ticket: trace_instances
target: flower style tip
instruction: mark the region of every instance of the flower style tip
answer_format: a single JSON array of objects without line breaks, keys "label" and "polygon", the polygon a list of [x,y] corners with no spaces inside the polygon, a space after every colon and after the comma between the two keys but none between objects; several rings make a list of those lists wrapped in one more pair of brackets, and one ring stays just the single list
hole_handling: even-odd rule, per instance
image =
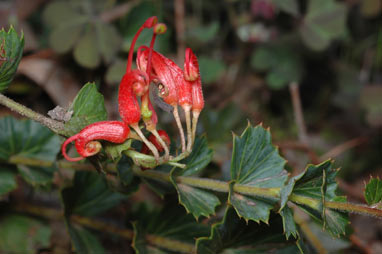
[{"label": "flower style tip", "polygon": [[143,25],[145,29],[146,28],[150,28],[154,27],[157,23],[158,22],[158,18],[155,16],[151,16],[153,17],[148,18]]},{"label": "flower style tip", "polygon": [[167,26],[163,23],[159,23],[155,25],[153,29],[154,33],[157,34],[164,34],[167,30]]}]

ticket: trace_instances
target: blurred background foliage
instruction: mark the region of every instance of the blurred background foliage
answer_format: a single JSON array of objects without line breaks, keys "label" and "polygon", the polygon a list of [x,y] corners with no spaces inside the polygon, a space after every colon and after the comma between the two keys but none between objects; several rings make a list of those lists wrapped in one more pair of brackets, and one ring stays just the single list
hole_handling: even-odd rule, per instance
[{"label": "blurred background foliage", "polygon": [[[335,158],[337,166],[342,166],[340,187],[350,200],[361,201],[364,182],[370,175],[382,177],[382,0],[230,0],[220,1],[184,0],[185,14],[178,13],[173,0],[135,0],[131,1],[115,0],[2,0],[0,4],[0,26],[8,28],[11,24],[19,31],[23,30],[25,39],[24,57],[20,64],[17,77],[7,91],[7,95],[33,109],[44,113],[58,105],[67,108],[83,84],[94,81],[104,96],[109,119],[118,119],[117,101],[118,85],[125,70],[129,45],[136,31],[147,17],[155,15],[168,26],[167,34],[158,37],[155,49],[169,56],[183,67],[184,47],[190,47],[198,55],[207,108],[203,111],[199,132],[206,133],[209,144],[215,150],[211,174],[229,174],[231,142],[231,130],[239,134],[249,121],[255,124],[261,123],[272,128],[273,138],[288,161],[292,174],[297,174],[307,162],[321,161],[330,157]],[[21,250],[28,245],[46,246],[48,228],[39,225],[38,221],[14,215],[10,220],[1,222],[0,247],[10,244],[5,237],[11,226],[26,227],[33,224],[36,229],[35,238],[16,247]],[[302,139],[294,118],[292,81],[297,83],[307,132],[307,139]],[[376,230],[363,241],[375,244],[382,250],[382,226],[379,220]],[[170,114],[160,112],[160,125],[166,130],[176,132]],[[358,216],[352,217],[357,232],[363,232],[367,227]],[[151,31],[144,31],[137,44],[149,44]],[[6,108],[0,108],[2,115],[12,114]]]}]

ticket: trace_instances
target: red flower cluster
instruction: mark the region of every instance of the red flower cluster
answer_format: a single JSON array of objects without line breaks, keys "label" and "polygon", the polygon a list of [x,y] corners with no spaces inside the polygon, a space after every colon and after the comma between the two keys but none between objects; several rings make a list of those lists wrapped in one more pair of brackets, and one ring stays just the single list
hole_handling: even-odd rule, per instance
[{"label": "red flower cluster", "polygon": [[[182,152],[190,152],[194,141],[197,123],[199,115],[204,106],[198,62],[192,50],[188,48],[185,56],[184,71],[171,60],[152,49],[157,35],[166,32],[166,25],[157,22],[157,17],[149,17],[137,32],[134,37],[130,47],[126,71],[120,83],[118,100],[119,106],[119,111],[122,121],[107,121],[97,122],[87,126],[79,133],[67,139],[62,146],[62,154],[68,161],[77,161],[96,154],[101,150],[101,144],[98,140],[103,140],[115,143],[122,143],[134,136],[130,131],[130,126],[144,143],[141,153],[153,154],[158,162],[160,152],[164,152],[164,161],[169,160],[169,148],[170,140],[166,132],[162,130],[156,131],[156,125],[158,120],[149,96],[150,83],[157,84],[159,91],[159,95],[165,102],[173,107],[173,114],[180,132]],[[135,44],[140,34],[146,28],[153,28],[153,36],[149,47],[145,46],[139,47],[136,61],[138,69],[131,70]],[[187,131],[187,148],[178,110],[178,104],[185,111]],[[80,157],[74,158],[68,156],[66,152],[66,146],[73,141]],[[139,126],[141,118],[145,124],[147,130],[152,133],[147,140]],[[191,111],[194,117],[191,124]]]}]

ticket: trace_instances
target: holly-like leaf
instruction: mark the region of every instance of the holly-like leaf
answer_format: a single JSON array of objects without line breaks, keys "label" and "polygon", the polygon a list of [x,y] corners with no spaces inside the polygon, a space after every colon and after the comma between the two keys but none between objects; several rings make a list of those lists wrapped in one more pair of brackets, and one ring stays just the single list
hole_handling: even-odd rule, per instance
[{"label": "holly-like leaf", "polygon": [[171,172],[171,180],[178,193],[179,201],[185,208],[187,212],[192,214],[197,219],[201,216],[209,217],[210,215],[214,214],[216,206],[217,206],[221,203],[214,193],[184,184],[176,182],[176,176],[191,176],[197,174],[208,165],[212,158],[212,150],[208,148],[206,137],[198,137],[195,141],[191,154],[185,159],[180,162],[187,165],[185,169],[174,168]]},{"label": "holly-like leaf", "polygon": [[155,242],[148,241],[148,235],[164,238],[181,244],[185,242],[190,250],[191,254],[194,247],[195,238],[208,235],[208,227],[203,224],[195,222],[191,215],[185,214],[183,209],[179,205],[171,204],[166,204],[162,210],[156,211],[149,211],[143,205],[134,213],[133,218],[138,219],[134,223],[134,238],[132,246],[138,254],[149,253],[160,253],[164,250],[164,253],[172,253],[160,246],[155,246]]},{"label": "holly-like leaf", "polygon": [[0,30],[0,92],[6,89],[9,85],[13,79],[22,56],[24,44],[24,37],[22,33],[20,38],[12,26],[7,32],[3,29]]},{"label": "holly-like leaf", "polygon": [[95,172],[77,171],[73,181],[73,186],[63,189],[61,194],[65,208],[65,215],[68,216],[72,214],[76,214],[86,216],[93,216],[101,213],[119,204],[122,200],[126,199],[126,196],[120,193],[114,192],[110,190],[104,178]]},{"label": "holly-like leaf", "polygon": [[308,11],[302,23],[301,21],[300,33],[305,44],[314,50],[323,50],[327,48],[332,40],[340,38],[345,33],[346,25],[346,8],[345,4],[337,1],[331,0],[311,0],[308,4]]},{"label": "holly-like leaf", "polygon": [[[254,127],[248,126],[241,136],[234,136],[234,145],[232,154],[231,169],[231,178],[233,183],[238,184],[255,187],[266,188],[279,188],[283,187],[287,177],[286,171],[283,169],[286,162],[279,154],[277,149],[272,145],[270,132],[261,126]],[[277,199],[270,197],[258,197],[240,194],[233,191],[231,187],[230,202],[236,210],[239,216],[243,217],[247,220],[260,221],[267,222],[269,217],[269,212],[274,206]]]},{"label": "holly-like leaf", "polygon": [[287,240],[292,236],[295,238],[297,238],[299,234],[297,230],[297,227],[293,217],[293,213],[292,209],[288,206],[285,206],[280,212],[281,217],[282,217],[284,233]]},{"label": "holly-like leaf", "polygon": [[35,219],[23,216],[17,215],[9,215],[1,218],[0,225],[0,253],[37,253],[39,249],[46,248],[50,247],[50,238],[51,232],[50,227],[46,225]]},{"label": "holly-like leaf", "polygon": [[[282,230],[282,225],[280,217],[275,217],[270,226],[263,224],[259,224],[251,222],[248,223],[244,220],[239,218],[233,208],[229,206],[226,211],[223,220],[217,223],[212,226],[210,236],[198,238],[196,243],[197,253],[204,254],[227,253],[272,253],[271,250],[275,247],[272,247],[272,243],[278,243],[278,249],[293,248],[294,252],[290,253],[299,253],[297,246],[295,246],[294,242],[286,242]],[[280,252],[284,254],[289,252]],[[245,252],[246,249],[249,252]]]},{"label": "holly-like leaf", "polygon": [[104,103],[104,99],[102,94],[98,92],[95,83],[87,83],[79,92],[75,98],[69,110],[73,112],[72,118],[65,124],[65,128],[73,135],[79,132],[86,126],[95,122],[102,121],[107,119],[107,112]]},{"label": "holly-like leaf", "polygon": [[87,254],[91,253],[98,254],[102,254],[106,253],[105,250],[96,236],[95,236],[88,230],[82,227],[77,225],[73,225],[69,222],[67,222],[67,226],[75,252],[79,254]]},{"label": "holly-like leaf", "polygon": [[11,117],[4,117],[0,119],[0,158],[7,161],[13,156],[21,156],[34,159],[38,159],[50,161],[54,161],[55,158],[60,149],[61,143],[58,136],[45,127],[31,120],[18,120]]},{"label": "holly-like leaf", "polygon": [[16,189],[17,187],[17,183],[15,179],[16,174],[15,170],[9,168],[4,166],[0,166],[0,197]]},{"label": "holly-like leaf", "polygon": [[365,199],[368,204],[369,205],[373,205],[382,201],[382,180],[381,180],[378,178],[372,178],[366,186],[365,189],[364,193]]},{"label": "holly-like leaf", "polygon": [[329,160],[317,165],[309,165],[295,183],[293,190],[289,197],[292,198],[295,203],[303,209],[315,220],[321,223],[333,235],[338,236],[345,233],[345,227],[349,222],[345,213],[325,207],[325,201],[346,202],[346,198],[336,195],[337,184],[335,180],[338,171],[332,168],[332,162]]}]

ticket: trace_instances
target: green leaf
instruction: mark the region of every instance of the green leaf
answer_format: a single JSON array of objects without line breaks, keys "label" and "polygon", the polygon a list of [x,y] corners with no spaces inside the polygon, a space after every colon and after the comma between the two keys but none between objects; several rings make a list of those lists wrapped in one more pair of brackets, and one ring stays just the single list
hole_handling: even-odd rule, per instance
[{"label": "green leaf", "polygon": [[297,227],[293,217],[293,213],[292,209],[288,206],[285,206],[280,212],[281,218],[282,216],[284,233],[285,235],[287,240],[292,236],[295,238],[297,238],[299,234],[297,230]]},{"label": "green leaf", "polygon": [[104,99],[102,94],[98,92],[95,83],[86,83],[83,87],[79,92],[75,98],[69,110],[72,110],[73,112],[72,118],[65,124],[65,128],[73,135],[81,131],[86,126],[95,122],[102,121],[107,119],[107,112],[104,103]]},{"label": "green leaf", "polygon": [[22,56],[24,44],[24,38],[23,34],[19,37],[12,26],[7,33],[4,29],[0,30],[0,92],[6,89],[13,79]]},{"label": "green leaf", "polygon": [[219,30],[219,22],[215,21],[207,25],[191,26],[191,28],[187,30],[186,34],[186,38],[189,40],[197,40],[204,44],[208,42],[217,37],[217,34]]},{"label": "green leaf", "polygon": [[126,71],[126,60],[118,59],[110,65],[106,73],[105,79],[107,83],[112,84],[119,84],[122,78]]},{"label": "green leaf", "polygon": [[275,55],[272,49],[268,47],[258,47],[254,52],[251,57],[251,59],[250,63],[253,68],[260,71],[265,71],[269,69],[275,65],[276,60],[274,56],[276,56]]},{"label": "green leaf", "polygon": [[202,56],[198,58],[198,62],[200,67],[200,75],[203,83],[210,83],[215,81],[223,74],[226,69],[227,68],[225,63],[221,60],[219,60],[207,57]]},{"label": "green leaf", "polygon": [[251,66],[257,70],[262,71],[268,71],[266,78],[267,83],[271,89],[280,89],[286,86],[291,82],[297,82],[301,80],[302,74],[302,67],[301,60],[298,54],[295,53],[295,49],[287,45],[282,44],[270,47],[260,47],[252,54],[251,59]]},{"label": "green leaf", "polygon": [[54,50],[58,53],[65,53],[72,49],[80,37],[86,27],[84,25],[87,20],[82,18],[79,20],[73,20],[62,22],[65,24],[53,29],[49,37],[49,43],[53,50]]},{"label": "green leaf", "polygon": [[191,154],[186,158],[179,163],[186,164],[186,168],[182,169],[180,172],[176,172],[180,175],[185,176],[195,175],[199,173],[209,164],[211,160],[213,155],[213,151],[209,148],[208,147],[207,140],[205,136],[201,137],[197,137],[195,140],[192,150]]},{"label": "green leaf", "polygon": [[117,30],[114,26],[100,22],[97,22],[96,25],[97,39],[99,51],[105,63],[109,64],[119,50],[121,46],[122,42],[122,40]]},{"label": "green leaf", "polygon": [[0,197],[16,189],[17,187],[17,183],[15,179],[16,173],[14,172],[16,171],[4,166],[1,166],[0,173]]},{"label": "green leaf", "polygon": [[170,203],[171,204],[165,204],[163,209],[159,210],[149,211],[143,205],[134,213],[137,220],[134,224],[134,238],[132,246],[136,251],[138,253],[163,253],[159,251],[164,251],[164,253],[174,253],[154,245],[154,242],[148,242],[146,236],[149,234],[156,237],[164,237],[173,241],[179,241],[179,243],[187,243],[193,247],[195,240],[195,238],[208,235],[208,227],[200,223],[196,223],[192,216],[185,214],[183,209],[179,205],[175,205]]},{"label": "green leaf", "polygon": [[122,184],[123,188],[123,189],[118,190],[125,194],[129,194],[134,192],[138,190],[139,186],[139,178],[135,176],[134,175],[132,168],[133,162],[130,157],[124,156],[118,161],[117,168],[118,176]]},{"label": "green leaf", "polygon": [[62,197],[65,208],[65,215],[69,217],[72,213],[85,216],[93,216],[101,213],[117,205],[127,197],[125,195],[111,191],[108,187],[106,181],[101,176],[94,172],[81,171],[77,171],[74,178],[72,187],[69,187],[62,190]]},{"label": "green leaf", "polygon": [[208,165],[212,158],[212,150],[208,148],[207,143],[206,137],[198,137],[195,141],[191,154],[185,159],[180,162],[187,165],[185,169],[180,169],[174,168],[171,172],[171,181],[178,193],[179,202],[183,205],[188,213],[192,213],[197,220],[200,216],[210,217],[209,216],[215,213],[215,209],[220,203],[219,199],[212,192],[204,190],[184,184],[178,184],[176,181],[175,176],[189,176],[198,174],[203,169]]},{"label": "green leaf", "polygon": [[305,44],[314,50],[320,51],[325,49],[330,45],[331,40],[340,38],[345,33],[346,25],[346,8],[345,4],[337,1],[331,0],[310,0],[308,6],[308,10],[306,15],[300,27],[300,33]]},{"label": "green leaf", "polygon": [[48,4],[44,10],[43,15],[44,22],[49,25],[56,28],[60,26],[65,26],[69,21],[69,23],[73,21],[74,20],[79,20],[84,16],[68,2],[64,1],[53,1]]},{"label": "green leaf", "polygon": [[25,181],[33,186],[48,186],[52,183],[54,175],[54,172],[58,171],[57,170],[57,168],[53,167],[34,167],[22,165],[17,165],[18,171],[21,176]]},{"label": "green leaf", "polygon": [[300,13],[299,12],[299,8],[298,1],[296,0],[271,0],[274,5],[275,5],[281,10],[296,17],[298,17]]},{"label": "green leaf", "polygon": [[[293,200],[300,200],[300,202],[294,202],[304,210],[315,220],[324,226],[332,235],[337,236],[345,233],[345,228],[349,222],[347,216],[347,214],[325,207],[325,201],[346,202],[346,198],[336,195],[337,184],[335,180],[338,171],[332,168],[332,162],[329,160],[317,165],[308,165],[306,169],[295,183],[291,196],[293,195]],[[308,200],[306,201],[301,201],[302,200]]]},{"label": "green leaf", "polygon": [[50,247],[50,240],[51,232],[50,227],[46,225],[35,219],[23,216],[17,215],[9,215],[1,219],[0,226],[0,252],[5,253],[37,253],[39,249],[46,248]]},{"label": "green leaf", "polygon": [[378,178],[372,178],[366,186],[365,189],[364,193],[365,199],[368,204],[368,205],[372,205],[378,203],[382,201],[382,180],[381,180]]},{"label": "green leaf", "polygon": [[[226,210],[223,220],[217,223],[212,226],[210,236],[198,238],[196,243],[197,253],[204,254],[227,253],[269,253],[272,248],[273,244],[277,243],[280,249],[287,247],[293,248],[294,252],[290,253],[298,253],[299,251],[293,242],[289,243],[285,241],[282,230],[282,225],[281,220],[278,216],[268,225],[262,223],[258,224],[252,222],[246,223],[246,221],[238,217],[233,208],[230,205]],[[250,250],[250,252],[246,252],[243,250]]]},{"label": "green leaf", "polygon": [[[256,187],[267,188],[279,188],[283,187],[287,177],[286,171],[283,169],[286,162],[278,153],[277,149],[272,145],[270,132],[261,126],[253,127],[249,125],[240,137],[234,135],[234,141],[231,165],[231,178],[234,184],[238,184]],[[231,188],[229,200],[236,210],[238,214],[248,220],[268,222],[269,213],[278,199],[267,197],[257,197],[245,195],[233,192],[233,188]]]},{"label": "green leaf", "polygon": [[132,141],[133,140],[129,139],[128,140],[121,144],[108,143],[104,146],[105,150],[105,151],[113,160],[114,161],[118,158],[120,158],[123,151],[128,150],[131,146]]},{"label": "green leaf", "polygon": [[98,50],[98,47],[96,43],[98,38],[97,37],[96,29],[93,25],[88,25],[85,29],[85,31],[75,46],[73,53],[75,60],[81,65],[86,68],[93,69],[97,67],[101,62],[101,56]]},{"label": "green leaf", "polygon": [[59,152],[61,144],[59,137],[45,127],[31,120],[18,120],[11,117],[4,117],[0,119],[0,159],[7,161],[12,156],[16,155],[30,158],[50,161],[54,161],[58,152]]},{"label": "green leaf", "polygon": [[72,225],[68,222],[67,221],[68,229],[74,248],[74,250],[79,254],[101,254],[106,253],[105,250],[98,239],[88,230],[79,226],[75,225]]}]

